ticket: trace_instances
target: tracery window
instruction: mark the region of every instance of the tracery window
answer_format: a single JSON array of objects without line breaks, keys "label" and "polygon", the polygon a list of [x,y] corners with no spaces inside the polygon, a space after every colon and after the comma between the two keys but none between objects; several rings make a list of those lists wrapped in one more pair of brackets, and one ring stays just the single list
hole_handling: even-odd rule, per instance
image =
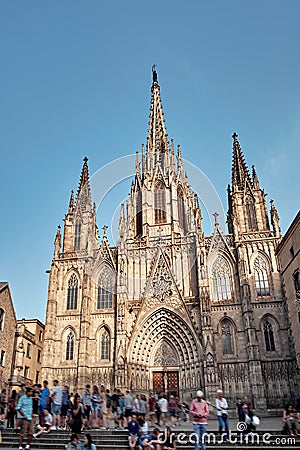
[{"label": "tracery window", "polygon": [[255,281],[257,294],[259,296],[269,296],[270,294],[269,284],[268,277],[268,266],[266,260],[260,256],[258,256],[255,261],[254,264]]},{"label": "tracery window", "polygon": [[246,211],[247,218],[249,231],[257,231],[258,229],[257,223],[256,212],[253,198],[249,196],[247,196],[245,201]]},{"label": "tracery window", "polygon": [[66,343],[66,360],[73,360],[74,358],[74,351],[75,337],[73,332],[71,330],[67,336]]},{"label": "tracery window", "polygon": [[227,300],[232,300],[231,278],[231,274],[229,265],[223,257],[219,256],[214,263],[212,269],[213,288],[214,300],[218,301]]},{"label": "tracery window", "polygon": [[80,245],[81,229],[81,223],[78,219],[75,224],[74,242],[75,251],[80,249]]},{"label": "tracery window", "polygon": [[273,327],[271,322],[267,320],[267,321],[264,322],[264,334],[266,351],[275,351],[275,345],[274,336]]},{"label": "tracery window", "polygon": [[78,289],[78,279],[76,275],[72,274],[68,282],[67,304],[67,310],[77,309]]},{"label": "tracery window", "polygon": [[221,330],[222,332],[222,340],[223,354],[226,355],[234,354],[233,348],[233,344],[232,327],[229,321],[223,321]]},{"label": "tracery window", "polygon": [[185,212],[184,197],[183,192],[181,187],[179,187],[177,192],[178,210],[178,214],[179,224],[181,228],[185,231],[186,229],[186,219]]},{"label": "tracery window", "polygon": [[108,360],[109,358],[110,337],[108,330],[105,329],[101,336],[101,355],[100,353],[101,360],[105,359]]},{"label": "tracery window", "polygon": [[112,272],[109,269],[105,268],[101,273],[99,278],[98,285],[98,290],[97,309],[103,309],[112,308],[113,288]]},{"label": "tracery window", "polygon": [[155,185],[154,194],[154,206],[155,224],[161,224],[166,223],[166,202],[165,187],[163,183],[158,181]]}]

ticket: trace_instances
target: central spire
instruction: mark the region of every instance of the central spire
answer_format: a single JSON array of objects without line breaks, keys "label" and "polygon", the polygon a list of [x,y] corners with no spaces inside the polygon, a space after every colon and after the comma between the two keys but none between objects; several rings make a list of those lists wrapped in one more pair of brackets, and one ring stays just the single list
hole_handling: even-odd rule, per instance
[{"label": "central spire", "polygon": [[162,106],[160,95],[160,87],[158,83],[158,79],[157,74],[156,67],[154,64],[152,67],[152,75],[153,81],[151,89],[151,97],[150,116],[148,136],[147,143],[147,150],[148,154],[158,152],[162,153],[169,152],[168,143],[168,136],[166,130],[163,111]]}]

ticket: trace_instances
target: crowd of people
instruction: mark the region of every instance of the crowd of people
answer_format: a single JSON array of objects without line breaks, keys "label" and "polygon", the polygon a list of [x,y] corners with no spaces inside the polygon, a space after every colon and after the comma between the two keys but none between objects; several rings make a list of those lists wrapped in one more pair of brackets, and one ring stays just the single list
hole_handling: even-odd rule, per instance
[{"label": "crowd of people", "polygon": [[[195,450],[201,449],[205,450],[205,437],[210,406],[216,410],[219,428],[219,433],[225,441],[229,439],[229,422],[228,403],[221,390],[217,390],[215,404],[207,402],[202,391],[198,390],[195,398],[190,405],[180,402],[178,397],[170,395],[168,399],[164,393],[157,395],[150,392],[149,399],[143,394],[133,395],[128,389],[124,394],[117,388],[112,393],[101,384],[100,388],[87,384],[82,395],[70,393],[68,386],[60,386],[58,380],[54,380],[50,389],[46,380],[41,384],[30,386],[21,385],[20,391],[12,390],[7,399],[5,388],[0,395],[0,430],[5,426],[19,431],[19,450],[23,449],[23,438],[27,436],[26,450],[30,449],[31,439],[37,439],[44,433],[59,429],[68,430],[71,438],[65,449],[87,449],[97,450],[89,430],[102,429],[128,429],[128,444],[130,449],[159,450],[167,450],[176,449],[176,441],[175,436],[168,424],[175,427],[189,420],[193,423],[194,434],[197,438],[195,444]],[[251,403],[248,398],[244,396],[243,400],[237,398],[236,411],[239,422],[244,423],[245,427],[242,432],[245,435],[256,430],[259,420]],[[294,405],[288,403],[283,414],[284,432],[291,435],[300,435],[300,396],[298,396]],[[148,422],[154,430],[150,432]],[[160,432],[160,425],[164,428],[164,432]],[[80,440],[84,431],[83,441]]]}]

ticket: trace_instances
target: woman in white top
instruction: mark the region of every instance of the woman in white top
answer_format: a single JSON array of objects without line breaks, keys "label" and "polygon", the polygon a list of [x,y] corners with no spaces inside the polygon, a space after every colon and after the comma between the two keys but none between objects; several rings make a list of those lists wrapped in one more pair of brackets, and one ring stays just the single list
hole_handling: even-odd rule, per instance
[{"label": "woman in white top", "polygon": [[219,425],[219,434],[222,435],[223,427],[224,425],[225,427],[225,435],[224,440],[228,440],[229,438],[229,430],[228,409],[228,405],[226,400],[223,396],[223,392],[219,389],[217,392],[216,404],[217,414]]}]

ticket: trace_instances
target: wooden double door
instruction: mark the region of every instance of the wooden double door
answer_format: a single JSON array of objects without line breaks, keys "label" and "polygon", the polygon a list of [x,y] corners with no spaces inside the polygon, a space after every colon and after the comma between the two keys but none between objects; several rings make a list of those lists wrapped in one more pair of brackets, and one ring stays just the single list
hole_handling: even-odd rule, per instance
[{"label": "wooden double door", "polygon": [[179,398],[179,375],[178,371],[165,371],[167,372],[159,371],[153,371],[153,390],[155,394],[159,394],[163,391],[168,397],[172,395]]}]

